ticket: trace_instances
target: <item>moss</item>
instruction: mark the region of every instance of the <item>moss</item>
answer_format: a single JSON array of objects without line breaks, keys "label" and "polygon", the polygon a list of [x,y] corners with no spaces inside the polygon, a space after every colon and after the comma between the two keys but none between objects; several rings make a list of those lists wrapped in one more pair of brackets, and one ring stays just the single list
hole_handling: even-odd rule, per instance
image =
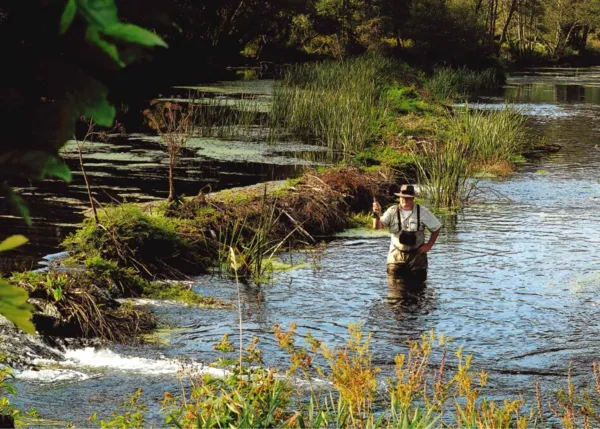
[{"label": "moss", "polygon": [[383,165],[398,169],[404,168],[412,163],[412,159],[409,154],[400,152],[399,150],[387,145],[373,145],[358,153],[354,158],[357,163],[367,166],[378,165]]},{"label": "moss", "polygon": [[182,302],[189,305],[203,306],[220,308],[225,307],[232,307],[232,304],[214,297],[205,297],[195,292],[189,287],[179,282],[151,282],[146,285],[142,294],[142,297],[150,299],[167,300]]},{"label": "moss", "polygon": [[121,304],[110,297],[105,288],[106,277],[97,278],[93,271],[85,271],[62,272],[52,271],[45,273],[14,273],[9,282],[26,290],[37,308],[32,321],[40,334],[62,337],[75,337],[98,338],[121,342],[129,342],[139,334],[155,328],[155,319],[149,311],[133,308],[127,304]]},{"label": "moss", "polygon": [[84,260],[85,267],[90,276],[97,279],[106,285],[105,287],[112,291],[113,296],[125,297],[134,296],[139,296],[144,288],[147,281],[137,274],[137,271],[133,268],[123,268],[119,266],[117,261],[113,260],[107,260],[98,255],[93,255]]},{"label": "moss", "polygon": [[139,206],[132,204],[126,204],[114,207],[109,207],[99,212],[100,227],[91,219],[86,219],[82,228],[72,234],[63,242],[63,246],[80,260],[99,255],[102,259],[117,261],[120,266],[134,267],[140,276],[151,277],[157,274],[172,277],[178,277],[183,273],[188,274],[204,272],[205,268],[191,240],[178,232],[186,226],[183,219],[168,217],[161,213],[144,212]]}]

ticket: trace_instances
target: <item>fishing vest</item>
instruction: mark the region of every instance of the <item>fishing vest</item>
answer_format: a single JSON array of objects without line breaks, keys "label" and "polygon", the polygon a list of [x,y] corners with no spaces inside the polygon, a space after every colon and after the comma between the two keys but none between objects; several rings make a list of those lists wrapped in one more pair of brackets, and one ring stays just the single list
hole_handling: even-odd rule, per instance
[{"label": "fishing vest", "polygon": [[[417,231],[409,231],[407,228],[406,221],[410,219],[414,215],[415,209],[413,206],[413,212],[403,221],[401,217],[401,210],[398,204],[396,208],[397,225],[390,225],[390,233],[394,234],[398,234],[398,242],[394,242],[394,247],[398,250],[405,252],[415,250],[419,247],[424,244],[425,238],[425,232],[421,225],[420,218],[420,205],[416,204],[417,227]],[[410,238],[412,236],[415,238]]]}]

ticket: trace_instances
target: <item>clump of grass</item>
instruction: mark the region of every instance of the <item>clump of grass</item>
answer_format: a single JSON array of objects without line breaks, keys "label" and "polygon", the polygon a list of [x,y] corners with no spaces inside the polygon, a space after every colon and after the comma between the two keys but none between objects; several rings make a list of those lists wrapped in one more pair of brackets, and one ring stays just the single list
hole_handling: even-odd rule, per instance
[{"label": "clump of grass", "polygon": [[447,134],[448,138],[464,139],[469,146],[470,156],[473,162],[480,168],[502,162],[509,162],[513,156],[522,154],[531,146],[527,134],[526,117],[508,105],[505,109],[488,111],[467,108],[464,112],[458,112],[448,121]]},{"label": "clump of grass", "polygon": [[437,126],[436,134],[431,140],[414,143],[411,148],[412,159],[417,168],[418,180],[434,206],[450,208],[459,206],[467,200],[475,184],[468,180],[470,176],[483,173],[508,174],[512,169],[512,159],[527,150],[529,144],[525,117],[513,109],[509,108],[497,111],[488,111],[471,110],[467,108],[464,112],[458,112]]},{"label": "clump of grass", "polygon": [[187,226],[177,218],[168,217],[162,212],[145,212],[136,204],[124,204],[104,209],[99,214],[99,225],[86,218],[82,228],[66,238],[62,245],[77,258],[84,259],[97,255],[103,259],[116,261],[121,266],[135,268],[140,275],[147,277],[159,276],[167,278],[179,278],[184,273],[203,272],[206,268],[200,256],[195,250],[192,242],[181,233]]},{"label": "clump of grass", "polygon": [[180,282],[149,282],[145,286],[141,295],[144,298],[176,301],[185,303],[189,305],[213,307],[231,307],[231,303],[212,297],[206,297],[199,294],[192,290],[191,286],[188,286]]},{"label": "clump of grass", "polygon": [[435,208],[444,207],[449,208],[458,207],[467,200],[471,189],[467,184],[471,169],[471,165],[469,161],[469,144],[463,139],[451,139],[445,143],[435,140],[431,142],[424,142],[419,145],[415,144],[412,147],[412,158],[417,170],[418,181],[424,194]]},{"label": "clump of grass", "polygon": [[360,151],[372,137],[385,110],[382,96],[393,75],[394,62],[382,57],[374,56],[365,56],[341,62],[330,61],[296,66],[292,67],[274,87],[274,99],[272,111],[272,122],[273,126],[290,130],[304,139],[314,139],[318,143],[335,150],[351,153]]},{"label": "clump of grass", "polygon": [[483,89],[491,89],[496,88],[503,82],[504,76],[498,73],[495,68],[490,68],[479,71],[471,70],[465,67],[455,68],[444,67],[435,69],[432,76],[426,80],[424,86],[428,90],[437,98],[441,100],[451,100],[456,98],[465,96]]}]

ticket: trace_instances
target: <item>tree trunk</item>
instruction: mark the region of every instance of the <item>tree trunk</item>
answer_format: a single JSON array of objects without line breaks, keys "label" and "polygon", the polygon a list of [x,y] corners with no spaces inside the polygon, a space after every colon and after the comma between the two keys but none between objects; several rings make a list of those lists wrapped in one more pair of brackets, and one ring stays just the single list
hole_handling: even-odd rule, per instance
[{"label": "tree trunk", "polygon": [[499,55],[501,48],[502,44],[505,40],[510,23],[518,4],[518,0],[512,0],[508,15],[502,31],[499,43],[497,48],[497,52]]}]

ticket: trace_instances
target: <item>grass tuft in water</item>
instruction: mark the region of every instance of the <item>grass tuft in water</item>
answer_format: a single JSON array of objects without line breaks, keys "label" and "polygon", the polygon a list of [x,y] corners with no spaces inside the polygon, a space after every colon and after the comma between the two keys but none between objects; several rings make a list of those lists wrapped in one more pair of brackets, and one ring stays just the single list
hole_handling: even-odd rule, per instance
[{"label": "grass tuft in water", "polygon": [[479,71],[471,70],[465,67],[455,68],[444,67],[435,69],[433,74],[430,78],[426,80],[424,86],[428,90],[439,100],[452,100],[485,89],[491,89],[496,88],[505,81],[504,75],[499,73],[496,68],[490,68]]},{"label": "grass tuft in water", "polygon": [[388,59],[376,56],[364,56],[341,62],[330,61],[294,66],[284,76],[274,87],[274,100],[272,112],[272,123],[274,127],[290,130],[304,139],[314,139],[318,143],[334,150],[340,150],[346,153],[354,153],[360,151],[373,136],[385,111],[383,96],[394,74],[394,63]]}]

